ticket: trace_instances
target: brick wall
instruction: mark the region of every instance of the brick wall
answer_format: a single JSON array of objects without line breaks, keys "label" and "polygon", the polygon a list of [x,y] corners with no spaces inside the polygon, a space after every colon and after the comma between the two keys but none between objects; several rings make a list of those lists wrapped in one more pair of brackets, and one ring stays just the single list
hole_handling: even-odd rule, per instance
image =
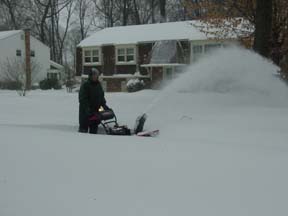
[{"label": "brick wall", "polygon": [[134,74],[136,71],[136,65],[116,65],[116,70],[117,74]]},{"label": "brick wall", "polygon": [[102,83],[105,82],[106,84],[106,91],[109,92],[121,92],[122,90],[121,82],[122,83],[124,81],[126,85],[127,81],[126,78],[103,78]]}]

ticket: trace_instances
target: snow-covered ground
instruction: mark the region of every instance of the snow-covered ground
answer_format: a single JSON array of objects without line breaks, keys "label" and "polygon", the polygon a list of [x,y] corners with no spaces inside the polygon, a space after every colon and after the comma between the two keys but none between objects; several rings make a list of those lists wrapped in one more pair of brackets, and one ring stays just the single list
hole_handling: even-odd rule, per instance
[{"label": "snow-covered ground", "polygon": [[120,122],[133,128],[136,117],[143,112],[147,112],[149,116],[145,125],[146,129],[160,128],[159,137],[152,138],[81,134],[77,133],[78,109],[77,93],[68,94],[64,91],[32,91],[25,97],[20,97],[13,91],[0,90],[0,216],[88,216],[93,215],[112,216],[165,216],[169,215],[234,216],[256,216],[287,215],[288,191],[288,137],[287,128],[288,116],[287,87],[274,74],[277,68],[253,53],[236,48],[232,48],[218,52],[201,61],[161,91],[146,90],[134,93],[106,93],[108,103],[115,111]]}]

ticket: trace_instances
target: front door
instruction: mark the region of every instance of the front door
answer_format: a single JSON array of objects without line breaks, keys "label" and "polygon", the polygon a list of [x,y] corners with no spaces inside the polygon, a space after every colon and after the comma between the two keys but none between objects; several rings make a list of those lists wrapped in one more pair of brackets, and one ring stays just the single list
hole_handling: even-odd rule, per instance
[{"label": "front door", "polygon": [[110,46],[104,46],[102,47],[103,65],[103,75],[106,76],[113,75],[115,70],[115,47],[112,45],[108,45]]}]

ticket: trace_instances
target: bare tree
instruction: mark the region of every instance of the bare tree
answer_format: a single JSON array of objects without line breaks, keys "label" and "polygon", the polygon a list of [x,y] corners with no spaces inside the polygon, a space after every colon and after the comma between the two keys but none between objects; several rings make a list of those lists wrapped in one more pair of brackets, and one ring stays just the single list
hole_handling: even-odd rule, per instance
[{"label": "bare tree", "polygon": [[[73,5],[71,0],[67,1],[52,0],[50,15],[48,24],[49,34],[49,43],[51,51],[51,56],[52,60],[61,64],[62,64],[63,60],[63,54],[64,42],[66,38],[69,26],[70,26],[70,20],[71,18]],[[60,11],[64,11],[65,13],[65,17],[60,17]]]},{"label": "bare tree", "polygon": [[140,15],[138,5],[136,0],[133,0],[133,10],[134,8],[133,12],[135,21],[135,24],[141,24]]},{"label": "bare tree", "polygon": [[19,1],[15,0],[1,0],[1,3],[5,6],[6,6],[8,12],[10,16],[12,28],[14,29],[18,29],[18,25],[19,26],[17,21],[16,14],[16,10],[17,2]]},{"label": "bare tree", "polygon": [[68,29],[70,25],[70,21],[72,14],[73,7],[73,3],[71,0],[68,5],[66,7],[66,11],[65,26],[63,26],[63,32],[61,27],[60,29],[60,17],[58,12],[56,15],[56,21],[57,19],[56,26],[56,34],[58,49],[58,63],[62,64],[63,62],[63,52],[66,38],[68,33]]},{"label": "bare tree", "polygon": [[[255,50],[261,54],[272,59],[274,63],[279,64],[284,55],[287,55],[287,50],[285,46],[287,35],[286,33],[288,28],[288,0],[269,0],[265,1],[257,0],[223,0],[219,1],[203,0],[194,1],[184,0],[186,7],[190,13],[190,17],[203,20],[207,23],[211,24],[219,29],[225,30],[226,27],[225,22],[220,23],[219,20],[227,20],[233,25],[229,27],[237,26],[237,21],[236,17],[241,17],[250,22],[250,25],[253,25],[255,31],[252,30],[250,36],[253,40],[248,41],[249,46],[252,45]],[[193,16],[195,11],[202,11],[197,16]]]},{"label": "bare tree", "polygon": [[132,4],[131,15],[131,24],[141,24],[154,23],[158,20],[157,15],[158,14],[155,14],[159,6],[159,1],[157,0],[151,0],[147,2],[148,1],[140,0],[133,0]]},{"label": "bare tree", "polygon": [[131,14],[132,8],[132,1],[130,0],[116,0],[115,3],[115,5],[117,9],[119,12],[120,17],[121,21],[121,25],[125,26],[129,24],[129,18]]},{"label": "bare tree", "polygon": [[160,22],[166,22],[166,0],[159,0],[160,15],[161,17]]},{"label": "bare tree", "polygon": [[271,43],[272,23],[272,0],[264,0],[266,1],[261,0],[257,0],[256,14],[255,21],[255,32],[254,43],[253,47],[255,51],[262,55],[266,57],[270,56]]},{"label": "bare tree", "polygon": [[31,2],[31,0],[18,0],[20,1],[14,0],[0,0],[0,23],[1,23],[7,26],[6,28],[11,30],[12,29],[16,29],[25,28],[33,26],[33,25],[30,14]]},{"label": "bare tree", "polygon": [[35,25],[38,31],[36,33],[39,37],[42,42],[46,44],[49,44],[47,33],[48,32],[47,21],[47,20],[49,16],[49,12],[51,7],[52,1],[50,0],[34,0],[34,7],[35,5],[34,12],[34,19]]},{"label": "bare tree", "polygon": [[[95,14],[91,14],[94,9],[94,5],[92,1],[90,0],[75,0],[75,6],[76,20],[74,23],[80,31],[81,37],[82,40],[87,37],[87,34],[91,27],[94,21]],[[74,27],[74,29],[73,32],[75,29]]]},{"label": "bare tree", "polygon": [[101,17],[104,21],[104,27],[113,27],[117,21],[119,21],[120,18],[119,13],[116,12],[115,1],[116,0],[93,0],[96,9],[99,13],[99,19],[101,19]]},{"label": "bare tree", "polygon": [[185,4],[185,0],[167,0],[166,6],[166,10],[167,20],[172,21],[181,21],[185,20],[190,19],[188,15],[187,17],[187,9]]},{"label": "bare tree", "polygon": [[[288,1],[284,0],[275,0],[271,3],[273,3],[273,8],[272,27],[271,46],[272,48],[271,53],[271,57],[274,63],[278,64],[279,65],[284,61],[288,59]],[[286,70],[288,74],[288,70],[286,69]]]}]

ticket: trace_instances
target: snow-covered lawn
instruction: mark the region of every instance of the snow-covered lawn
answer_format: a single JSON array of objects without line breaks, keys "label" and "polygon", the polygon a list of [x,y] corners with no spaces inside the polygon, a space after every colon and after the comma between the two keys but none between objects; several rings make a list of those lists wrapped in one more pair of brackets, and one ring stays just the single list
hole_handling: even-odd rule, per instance
[{"label": "snow-covered lawn", "polygon": [[[136,116],[147,111],[148,117],[145,129],[160,129],[160,136],[153,138],[146,138],[134,136],[109,136],[102,134],[94,135],[77,133],[78,121],[78,108],[77,93],[68,94],[64,91],[32,91],[25,97],[20,97],[13,91],[0,90],[0,216],[88,216],[92,215],[111,216],[161,216],[174,215],[236,216],[251,215],[256,216],[287,215],[288,191],[288,135],[287,131],[288,113],[286,86],[273,76],[258,74],[266,70],[272,71],[273,67],[254,54],[236,49],[232,49],[198,63],[163,91],[147,90],[134,93],[106,93],[108,103],[115,111],[120,123],[126,124],[133,129]],[[255,78],[243,79],[236,73],[243,70],[247,76],[249,69]],[[234,66],[235,75],[229,76],[229,72]],[[221,55],[227,63],[221,63]]]}]

